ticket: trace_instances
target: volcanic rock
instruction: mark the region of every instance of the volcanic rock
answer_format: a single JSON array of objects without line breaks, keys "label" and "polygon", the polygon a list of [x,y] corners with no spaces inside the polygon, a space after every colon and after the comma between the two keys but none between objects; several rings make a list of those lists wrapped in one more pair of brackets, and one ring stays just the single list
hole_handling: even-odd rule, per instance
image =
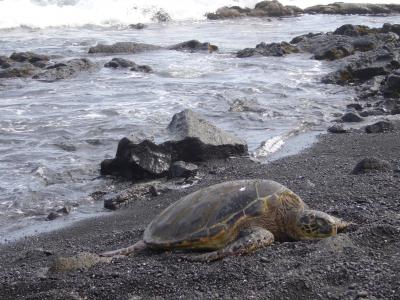
[{"label": "volcanic rock", "polygon": [[101,175],[111,175],[123,177],[132,180],[137,180],[157,178],[163,177],[167,175],[171,162],[171,154],[161,145],[157,145],[149,140],[145,140],[137,144],[127,138],[123,138],[119,143],[115,159],[110,159],[104,160],[101,164]]},{"label": "volcanic rock", "polygon": [[202,43],[197,40],[191,40],[184,42],[174,45],[168,47],[169,50],[186,51],[190,52],[207,51],[211,53],[211,52],[218,51],[218,47],[207,42],[203,43]]},{"label": "volcanic rock", "polygon": [[254,48],[246,48],[238,52],[236,56],[240,58],[248,57],[257,55],[260,56],[281,56],[292,53],[296,53],[300,50],[295,46],[285,42],[277,43],[273,43],[267,44],[263,42],[259,44]]},{"label": "volcanic rock", "polygon": [[188,162],[204,161],[206,160],[227,158],[230,156],[240,156],[248,154],[248,148],[245,141],[222,130],[207,121],[203,119],[197,114],[191,110],[188,109],[174,115],[172,120],[168,127],[172,140],[165,142],[163,145],[171,151],[174,161],[181,160]]},{"label": "volcanic rock", "polygon": [[385,85],[383,86],[382,91],[386,98],[387,97],[400,98],[400,70],[396,70],[398,71],[395,71],[389,75],[387,77],[385,81]]}]

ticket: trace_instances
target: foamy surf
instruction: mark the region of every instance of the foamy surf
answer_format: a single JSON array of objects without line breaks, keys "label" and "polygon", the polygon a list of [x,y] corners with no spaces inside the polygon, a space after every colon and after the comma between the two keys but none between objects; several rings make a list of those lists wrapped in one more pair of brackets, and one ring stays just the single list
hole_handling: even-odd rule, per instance
[{"label": "foamy surf", "polygon": [[[36,27],[43,28],[53,26],[70,26],[97,25],[101,26],[124,25],[141,22],[144,23],[154,22],[154,16],[158,11],[166,12],[174,21],[191,20],[200,20],[205,19],[206,14],[214,11],[223,6],[231,6],[235,5],[243,7],[253,7],[261,0],[187,0],[183,1],[175,0],[0,0],[0,28],[12,28],[21,26]],[[334,1],[328,0],[282,0],[281,3],[287,5],[295,5],[303,8],[317,4],[327,4]],[[382,3],[392,2],[399,3],[399,0],[386,1],[382,0],[369,1],[367,2]],[[347,2],[366,2],[365,0],[352,0]]]}]

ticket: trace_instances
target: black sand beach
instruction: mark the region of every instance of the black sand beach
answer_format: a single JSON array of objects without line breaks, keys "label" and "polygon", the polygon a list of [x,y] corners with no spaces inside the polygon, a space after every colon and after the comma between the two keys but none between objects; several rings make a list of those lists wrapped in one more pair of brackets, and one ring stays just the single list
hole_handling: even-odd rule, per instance
[{"label": "black sand beach", "polygon": [[[400,216],[399,175],[400,137],[398,132],[375,134],[355,133],[323,135],[313,147],[297,155],[281,159],[265,165],[252,162],[245,158],[236,158],[225,161],[214,161],[201,166],[201,171],[207,175],[196,185],[184,190],[171,192],[146,200],[130,203],[129,207],[104,217],[84,221],[65,229],[0,247],[0,293],[2,299],[162,299],[224,298],[247,299],[255,298],[268,299],[398,299],[400,291]],[[125,246],[140,239],[145,226],[157,213],[180,197],[198,189],[221,181],[244,178],[263,178],[272,179],[286,185],[298,194],[312,208],[321,210],[355,223],[347,232],[321,241],[277,243],[252,255],[230,258],[211,263],[186,262],[178,253],[146,253],[135,256],[113,259],[111,263],[101,263],[89,269],[81,269],[69,272],[47,272],[56,256],[70,256],[82,252],[98,252]],[[350,174],[357,162],[370,155],[389,161],[394,168],[394,173],[372,173],[360,175]]]}]

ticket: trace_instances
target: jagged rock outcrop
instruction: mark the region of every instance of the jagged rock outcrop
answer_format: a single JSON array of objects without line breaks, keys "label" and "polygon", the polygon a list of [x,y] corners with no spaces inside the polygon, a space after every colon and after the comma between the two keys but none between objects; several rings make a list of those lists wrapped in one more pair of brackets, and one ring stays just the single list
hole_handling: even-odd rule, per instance
[{"label": "jagged rock outcrop", "polygon": [[345,15],[349,14],[360,15],[367,15],[390,14],[396,14],[400,13],[400,4],[379,4],[357,3],[350,3],[336,2],[331,4],[325,5],[317,5],[309,7],[304,10],[305,13],[314,14],[336,14]]}]

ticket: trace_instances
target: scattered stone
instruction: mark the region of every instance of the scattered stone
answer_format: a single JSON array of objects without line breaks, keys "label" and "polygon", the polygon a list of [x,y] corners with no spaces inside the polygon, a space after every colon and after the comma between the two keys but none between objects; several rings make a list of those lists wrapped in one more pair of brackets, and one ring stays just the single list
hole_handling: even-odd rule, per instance
[{"label": "scattered stone", "polygon": [[198,166],[194,164],[191,163],[187,163],[183,161],[175,161],[170,167],[168,177],[171,178],[175,178],[179,177],[186,178],[192,177],[196,175],[198,171]]},{"label": "scattered stone", "polygon": [[283,56],[287,54],[294,53],[298,53],[299,49],[295,46],[285,42],[277,43],[273,43],[267,44],[263,42],[259,44],[254,48],[246,48],[237,52],[236,56],[240,58],[250,57],[255,55],[262,56],[276,56],[278,57]]},{"label": "scattered stone", "polygon": [[218,47],[208,42],[202,43],[197,40],[192,40],[184,42],[174,45],[168,47],[169,50],[186,51],[190,52],[207,51],[210,53],[217,51],[218,51]]},{"label": "scattered stone", "polygon": [[51,221],[52,221],[62,216],[62,214],[60,213],[54,212],[50,212],[47,217],[46,220]]},{"label": "scattered stone", "polygon": [[151,187],[150,185],[149,191],[150,195],[154,197],[159,196],[161,194],[158,190],[156,186],[152,185]]},{"label": "scattered stone", "polygon": [[360,111],[360,116],[363,117],[374,116],[378,116],[386,114],[386,111],[384,109],[380,108],[373,108],[375,109],[368,110],[361,112]]},{"label": "scattered stone", "polygon": [[234,112],[247,112],[262,113],[266,112],[266,109],[259,104],[256,100],[240,99],[235,99],[231,105],[230,106],[229,111]]},{"label": "scattered stone", "polygon": [[375,157],[370,157],[362,160],[356,165],[352,172],[352,174],[362,174],[372,172],[393,172],[393,168],[389,162]]},{"label": "scattered stone", "polygon": [[347,131],[342,124],[336,124],[334,125],[329,127],[327,131],[331,133],[339,134],[343,133],[347,133]]},{"label": "scattered stone", "polygon": [[396,130],[395,129],[395,127],[393,123],[389,121],[379,121],[379,122],[369,125],[365,127],[365,132],[368,133],[382,133],[392,131]]},{"label": "scattered stone", "polygon": [[88,52],[89,54],[102,53],[108,54],[123,53],[137,53],[162,49],[162,47],[157,46],[148,44],[131,42],[120,42],[110,45],[99,44],[96,46],[90,48]]},{"label": "scattered stone", "polygon": [[358,113],[352,112],[347,112],[349,113],[345,113],[341,118],[342,121],[345,122],[359,122],[363,121],[363,119]]},{"label": "scattered stone", "polygon": [[50,58],[48,56],[34,53],[32,52],[14,52],[9,58],[17,62],[28,62],[38,67],[44,67],[49,60],[50,62]]},{"label": "scattered stone", "polygon": [[54,260],[49,270],[50,273],[55,273],[70,272],[79,270],[84,269],[88,269],[100,263],[107,263],[111,262],[111,258],[101,257],[96,254],[84,252],[74,256],[68,257],[59,257]]},{"label": "scattered stone", "polygon": [[127,26],[131,29],[134,29],[141,30],[148,27],[146,26],[148,25],[146,25],[142,23],[139,23],[135,24],[129,24],[129,26]]},{"label": "scattered stone", "polygon": [[71,207],[67,206],[65,206],[55,211],[50,212],[45,220],[52,221],[60,217],[67,215],[71,212]]}]

